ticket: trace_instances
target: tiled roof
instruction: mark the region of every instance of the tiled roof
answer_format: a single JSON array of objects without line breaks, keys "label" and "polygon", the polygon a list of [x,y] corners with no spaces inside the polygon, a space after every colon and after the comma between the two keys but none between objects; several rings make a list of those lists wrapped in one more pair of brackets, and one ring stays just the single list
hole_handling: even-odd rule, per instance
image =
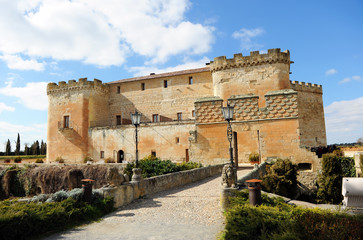
[{"label": "tiled roof", "polygon": [[209,72],[210,70],[209,66],[207,67],[200,68],[194,69],[184,70],[172,72],[158,74],[154,74],[145,76],[130,78],[118,80],[106,83],[107,84],[114,84],[128,82],[143,80],[153,79],[158,78],[163,78],[181,75],[197,73],[204,72]]}]

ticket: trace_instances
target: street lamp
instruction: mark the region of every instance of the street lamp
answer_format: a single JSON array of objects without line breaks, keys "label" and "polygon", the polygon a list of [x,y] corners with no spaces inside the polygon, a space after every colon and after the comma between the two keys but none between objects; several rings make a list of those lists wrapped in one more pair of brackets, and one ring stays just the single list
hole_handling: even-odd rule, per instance
[{"label": "street lamp", "polygon": [[227,107],[222,107],[222,113],[224,117],[224,119],[228,122],[227,131],[227,137],[230,145],[229,149],[230,155],[230,161],[232,168],[233,166],[233,156],[232,139],[232,130],[230,121],[233,119],[233,115],[234,107],[233,107],[228,104],[227,103]]},{"label": "street lamp", "polygon": [[138,110],[135,110],[135,113],[131,114],[131,119],[132,123],[135,127],[135,135],[136,151],[136,168],[138,168],[138,139],[137,128],[140,124],[141,114],[136,111]]}]

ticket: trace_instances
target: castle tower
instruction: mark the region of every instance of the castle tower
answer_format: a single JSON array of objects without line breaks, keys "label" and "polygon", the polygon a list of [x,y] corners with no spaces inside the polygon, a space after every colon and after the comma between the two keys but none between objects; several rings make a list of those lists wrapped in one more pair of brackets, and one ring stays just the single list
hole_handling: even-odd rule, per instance
[{"label": "castle tower", "polygon": [[264,96],[267,92],[290,88],[289,74],[290,70],[290,54],[288,50],[281,52],[279,48],[274,49],[269,49],[267,54],[261,54],[257,51],[251,52],[249,56],[242,56],[242,54],[235,54],[233,59],[228,59],[224,56],[215,58],[210,64],[210,69],[212,73],[214,91],[214,95],[220,97],[226,102],[227,99],[233,95],[238,95],[253,94],[259,96],[259,107],[265,107],[265,100]]},{"label": "castle tower", "polygon": [[48,112],[47,150],[47,163],[54,162],[58,157],[62,158],[67,162],[74,162],[82,160],[93,150],[89,140],[88,129],[90,125],[97,121],[108,121],[109,110],[108,103],[108,86],[104,85],[100,80],[94,79],[94,81],[87,81],[87,78],[81,78],[78,83],[74,80],[69,80],[67,85],[67,82],[49,83],[47,87],[48,103],[49,103]]}]

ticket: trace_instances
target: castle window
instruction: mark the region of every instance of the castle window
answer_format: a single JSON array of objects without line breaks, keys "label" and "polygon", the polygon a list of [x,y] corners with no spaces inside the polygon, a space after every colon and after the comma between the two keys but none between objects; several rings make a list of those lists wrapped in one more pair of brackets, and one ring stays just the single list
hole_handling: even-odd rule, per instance
[{"label": "castle window", "polygon": [[189,85],[192,85],[193,83],[193,77],[189,77]]},{"label": "castle window", "polygon": [[179,137],[176,137],[175,139],[175,143],[177,143],[177,145],[180,141]]},{"label": "castle window", "polygon": [[192,117],[195,117],[195,112],[196,111],[192,110]]},{"label": "castle window", "polygon": [[178,113],[177,114],[177,120],[180,121],[182,120],[182,113],[180,112]]},{"label": "castle window", "polygon": [[70,126],[69,116],[64,116],[63,127],[65,128],[69,128]]},{"label": "castle window", "polygon": [[121,115],[117,115],[116,118],[116,125],[121,125]]},{"label": "castle window", "polygon": [[164,88],[167,88],[168,86],[168,81],[166,80],[164,80]]},{"label": "castle window", "polygon": [[103,159],[104,159],[104,151],[100,151],[100,158]]},{"label": "castle window", "polygon": [[121,91],[121,87],[119,86],[117,86],[117,92],[119,95]]},{"label": "castle window", "polygon": [[157,114],[153,114],[152,116],[153,122],[159,122],[159,115]]},{"label": "castle window", "polygon": [[141,83],[141,90],[144,91],[145,89],[145,83]]},{"label": "castle window", "polygon": [[156,151],[152,150],[151,153],[152,156],[156,157]]}]

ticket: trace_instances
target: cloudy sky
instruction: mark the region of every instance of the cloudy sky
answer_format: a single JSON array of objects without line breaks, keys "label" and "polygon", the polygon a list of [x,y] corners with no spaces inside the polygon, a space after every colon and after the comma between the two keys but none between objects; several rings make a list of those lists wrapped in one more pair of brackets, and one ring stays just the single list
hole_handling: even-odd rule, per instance
[{"label": "cloudy sky", "polygon": [[310,82],[323,85],[325,114],[328,143],[354,142],[363,135],[363,6],[362,0],[339,1],[335,0],[309,1],[230,0],[226,1],[214,0],[103,0],[0,0],[0,152],[8,138],[14,142],[19,131],[23,143],[31,143],[35,140],[46,140],[47,106],[46,85],[50,82],[64,81],[86,77],[90,79],[97,78],[107,82],[130,77],[203,66],[215,57],[224,55],[230,58],[236,53],[242,52],[245,56],[255,50],[265,51],[270,48],[290,49],[293,62],[291,80]]}]

